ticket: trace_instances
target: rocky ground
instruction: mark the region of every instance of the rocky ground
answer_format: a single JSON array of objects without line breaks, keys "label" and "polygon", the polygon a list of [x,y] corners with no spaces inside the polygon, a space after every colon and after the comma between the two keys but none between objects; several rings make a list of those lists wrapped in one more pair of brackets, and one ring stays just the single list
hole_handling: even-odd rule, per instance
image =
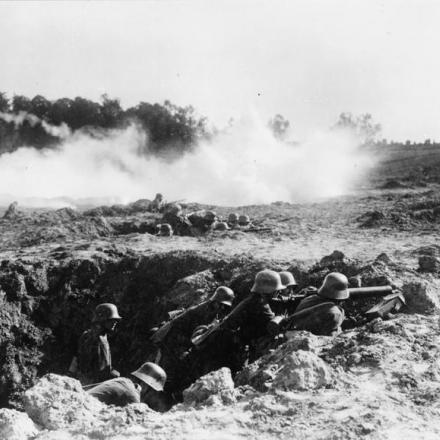
[{"label": "rocky ground", "polygon": [[[205,237],[157,237],[151,234],[160,216],[147,212],[145,200],[126,206],[104,207],[82,212],[69,209],[29,211],[17,207],[0,221],[0,407],[0,439],[202,439],[271,438],[348,439],[440,438],[439,290],[440,248],[438,242],[440,207],[439,186],[432,181],[420,186],[384,182],[384,188],[365,190],[351,195],[309,204],[274,203],[270,205],[215,209],[223,217],[232,211],[249,214],[255,225],[271,229],[263,232],[226,231],[212,233]],[[241,299],[247,292],[256,272],[264,267],[292,270],[301,284],[318,286],[327,272],[336,269],[350,276],[359,275],[364,285],[393,284],[402,289],[408,303],[405,311],[389,321],[376,320],[332,339],[292,331],[287,342],[234,377],[225,369],[203,378],[185,393],[185,401],[163,415],[153,412],[141,404],[120,409],[106,407],[84,394],[76,381],[64,377],[80,333],[88,326],[93,308],[102,301],[116,302],[124,318],[113,340],[115,365],[123,374],[140,365],[149,349],[148,330],[163,319],[168,310],[202,301],[218,284],[230,285]],[[369,304],[354,303],[350,307],[359,312]],[[188,211],[200,205],[186,205]]]}]

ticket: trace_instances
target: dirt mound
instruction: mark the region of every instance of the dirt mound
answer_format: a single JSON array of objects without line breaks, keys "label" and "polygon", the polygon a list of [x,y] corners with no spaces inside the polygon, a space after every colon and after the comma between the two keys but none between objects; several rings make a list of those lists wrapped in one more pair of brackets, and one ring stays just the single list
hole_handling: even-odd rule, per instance
[{"label": "dirt mound", "polygon": [[408,188],[409,186],[405,184],[398,180],[394,179],[387,179],[387,181],[379,188],[384,189],[395,189]]},{"label": "dirt mound", "polygon": [[151,200],[147,199],[141,199],[127,205],[123,205],[101,206],[84,211],[84,216],[94,216],[117,217],[130,216],[135,214],[149,212],[150,210]]}]

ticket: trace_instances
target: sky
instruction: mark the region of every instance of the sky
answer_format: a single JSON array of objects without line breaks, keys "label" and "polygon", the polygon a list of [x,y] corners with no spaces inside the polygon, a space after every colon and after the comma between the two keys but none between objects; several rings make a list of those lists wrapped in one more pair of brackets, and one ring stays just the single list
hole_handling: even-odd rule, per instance
[{"label": "sky", "polygon": [[219,127],[231,117],[237,118],[254,110],[265,120],[279,112],[291,122],[293,138],[302,139],[334,124],[340,112],[369,113],[383,126],[383,135],[389,139],[402,140],[440,139],[440,58],[437,53],[440,42],[440,2],[424,0],[384,0],[226,1],[190,0],[163,1],[0,2],[0,90],[10,95],[21,94],[31,97],[39,93],[50,99],[80,96],[98,100],[103,93],[119,98],[124,108],[142,101],[160,103],[167,99],[179,105],[192,105]]}]

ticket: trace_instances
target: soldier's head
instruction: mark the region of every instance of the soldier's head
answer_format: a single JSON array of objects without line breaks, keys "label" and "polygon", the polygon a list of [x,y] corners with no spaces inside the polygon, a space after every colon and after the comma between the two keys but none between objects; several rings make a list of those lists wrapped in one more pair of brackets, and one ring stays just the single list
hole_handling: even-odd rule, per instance
[{"label": "soldier's head", "polygon": [[225,286],[219,286],[216,290],[210,299],[210,303],[213,308],[218,312],[222,312],[223,314],[227,314],[230,310],[235,297],[233,290]]},{"label": "soldier's head", "polygon": [[266,269],[257,273],[255,279],[254,283],[251,289],[251,292],[266,297],[264,298],[269,298],[274,295],[278,291],[286,289],[282,284],[280,274],[272,270]]},{"label": "soldier's head", "polygon": [[179,216],[182,212],[182,208],[179,204],[175,203],[169,204],[167,208],[166,206],[165,212],[167,212],[173,215]]},{"label": "soldier's head", "polygon": [[118,322],[122,319],[119,314],[117,308],[114,304],[110,303],[103,303],[98,305],[95,309],[92,322],[96,325],[100,327],[104,330],[109,332],[114,330]]},{"label": "soldier's head", "polygon": [[173,230],[170,224],[166,223],[164,223],[160,225],[159,234],[161,236],[168,236],[168,237],[173,235]]},{"label": "soldier's head", "polygon": [[332,272],[327,275],[324,280],[322,285],[318,290],[318,295],[324,298],[332,300],[336,302],[344,301],[349,298],[348,281],[347,277],[341,273],[337,272]]},{"label": "soldier's head", "polygon": [[296,290],[297,286],[297,283],[292,273],[287,271],[281,271],[279,273],[281,280],[282,283],[285,288],[285,293],[292,293]]},{"label": "soldier's head", "polygon": [[228,222],[230,225],[234,225],[238,224],[239,215],[236,213],[230,213],[228,217]]},{"label": "soldier's head", "polygon": [[151,362],[147,362],[131,373],[131,375],[135,381],[141,386],[141,391],[142,401],[146,403],[151,407],[153,407],[153,402],[162,394],[167,377],[165,371],[157,364]]},{"label": "soldier's head", "polygon": [[155,200],[158,201],[162,201],[163,199],[163,195],[161,193],[157,193],[155,197]]},{"label": "soldier's head", "polygon": [[240,215],[238,221],[238,222],[240,226],[248,226],[250,223],[250,219],[248,215]]},{"label": "soldier's head", "polygon": [[205,212],[204,217],[205,221],[210,224],[214,223],[216,221],[217,217],[216,213],[213,211],[209,210]]}]

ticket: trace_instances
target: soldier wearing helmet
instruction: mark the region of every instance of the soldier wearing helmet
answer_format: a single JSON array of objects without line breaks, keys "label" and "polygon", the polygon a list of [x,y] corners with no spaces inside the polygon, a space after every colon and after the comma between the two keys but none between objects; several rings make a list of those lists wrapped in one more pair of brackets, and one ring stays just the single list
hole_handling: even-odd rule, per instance
[{"label": "soldier wearing helmet", "polygon": [[265,269],[257,273],[249,295],[239,304],[236,307],[224,321],[222,326],[226,329],[233,330],[239,329],[239,335],[241,343],[245,346],[249,346],[250,352],[250,361],[254,360],[260,353],[258,353],[258,348],[261,338],[273,338],[271,321],[275,319],[275,314],[271,308],[269,302],[273,295],[284,288],[279,274],[272,270]]},{"label": "soldier wearing helmet", "polygon": [[206,338],[200,337],[204,329],[200,328],[194,333],[194,338],[199,337],[198,341],[193,341],[198,347],[189,353],[192,367],[191,372],[193,380],[209,372],[227,366],[234,372],[242,368],[243,364],[247,361],[251,362],[261,355],[270,344],[275,336],[272,332],[273,327],[271,323],[276,317],[269,304],[269,300],[275,293],[283,288],[279,274],[274,271],[266,269],[257,273],[249,295],[244,299],[215,327],[210,330]]},{"label": "soldier wearing helmet", "polygon": [[270,304],[273,311],[278,314],[288,314],[293,307],[297,305],[297,302],[293,296],[297,289],[297,283],[292,273],[288,271],[280,271],[279,274],[284,288],[276,293],[276,295],[271,299]]},{"label": "soldier wearing helmet", "polygon": [[169,224],[174,234],[179,235],[191,235],[191,231],[190,229],[191,225],[187,218],[183,213],[181,205],[176,203],[170,203],[164,207],[164,213],[162,218],[159,224]]},{"label": "soldier wearing helmet", "polygon": [[250,219],[248,215],[240,215],[238,219],[238,222],[239,226],[243,227],[247,227],[250,226]]},{"label": "soldier wearing helmet", "polygon": [[192,213],[188,215],[188,219],[191,225],[191,231],[194,236],[199,236],[205,234],[213,229],[217,219],[217,216],[215,212],[210,210],[201,210]]},{"label": "soldier wearing helmet", "polygon": [[169,237],[173,235],[173,230],[170,224],[168,223],[164,223],[157,226],[159,230],[157,234],[158,236]]},{"label": "soldier wearing helmet", "polygon": [[332,272],[327,275],[317,293],[306,297],[299,304],[292,318],[298,313],[298,319],[293,319],[294,329],[301,330],[307,330],[318,335],[336,335],[341,332],[341,325],[345,318],[345,312],[341,306],[344,301],[349,298],[348,281],[346,276],[337,272]]},{"label": "soldier wearing helmet", "polygon": [[115,305],[110,303],[104,303],[98,305],[95,309],[91,328],[83,333],[79,339],[77,356],[78,370],[77,374],[79,379],[83,384],[87,384],[99,382],[119,376],[119,372],[112,367],[111,351],[107,336],[113,332],[117,324],[121,318]]},{"label": "soldier wearing helmet", "polygon": [[163,195],[159,193],[157,193],[154,200],[150,203],[149,210],[151,212],[162,212],[165,205],[165,203],[163,199]]},{"label": "soldier wearing helmet", "polygon": [[229,288],[225,286],[220,286],[208,300],[189,308],[185,311],[163,325],[151,338],[151,342],[157,347],[157,351],[152,358],[167,371],[169,378],[167,385],[167,391],[173,391],[173,387],[176,383],[176,378],[181,372],[180,360],[191,346],[191,340],[194,330],[201,325],[210,326],[214,321],[219,322],[228,314],[232,306],[234,299],[234,292]]},{"label": "soldier wearing helmet", "polygon": [[87,391],[88,393],[102,402],[109,405],[124,406],[133,403],[137,403],[144,402],[151,408],[155,410],[163,410],[164,400],[162,396],[167,376],[164,370],[156,364],[151,362],[146,362],[139,368],[131,373],[129,378],[121,377],[108,380],[98,384]]}]

